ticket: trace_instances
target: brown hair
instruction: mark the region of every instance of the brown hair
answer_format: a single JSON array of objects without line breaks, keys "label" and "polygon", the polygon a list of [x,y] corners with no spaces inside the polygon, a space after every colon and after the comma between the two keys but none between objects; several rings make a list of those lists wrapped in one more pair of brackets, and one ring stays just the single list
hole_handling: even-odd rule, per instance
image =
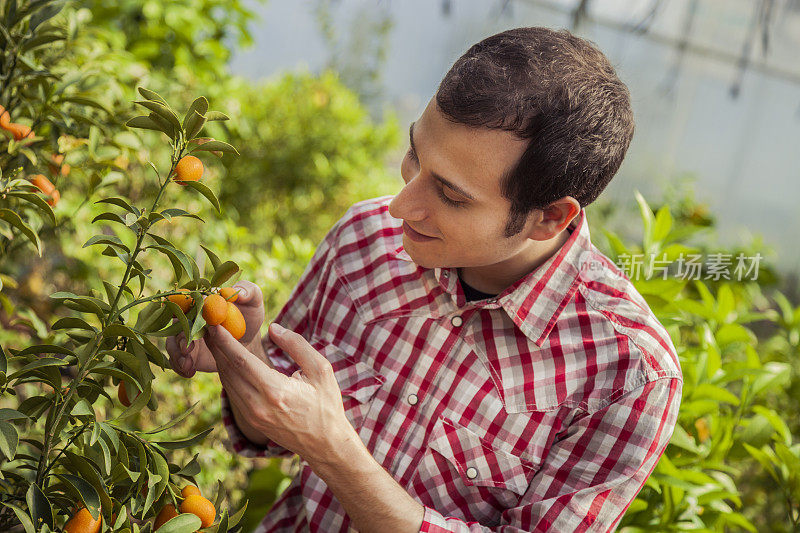
[{"label": "brown hair", "polygon": [[441,82],[435,96],[438,107],[450,121],[467,125],[509,131],[530,142],[518,163],[502,177],[501,194],[512,203],[504,235],[509,238],[521,231],[529,214],[565,196],[573,196],[584,208],[596,199],[617,172],[633,136],[634,122],[628,88],[617,76],[608,59],[591,43],[564,30],[558,31],[540,27],[511,29],[489,37],[472,46],[454,63]]}]

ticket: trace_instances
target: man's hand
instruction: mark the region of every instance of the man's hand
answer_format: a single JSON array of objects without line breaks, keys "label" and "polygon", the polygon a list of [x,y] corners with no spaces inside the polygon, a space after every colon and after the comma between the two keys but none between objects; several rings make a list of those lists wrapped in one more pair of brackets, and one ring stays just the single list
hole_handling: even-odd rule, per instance
[{"label": "man's hand", "polygon": [[288,330],[278,335],[278,324],[271,324],[269,332],[274,342],[301,367],[290,378],[271,368],[219,326],[210,327],[205,340],[215,360],[221,381],[231,403],[248,414],[248,421],[260,434],[285,448],[298,454],[310,463],[323,464],[341,460],[337,455],[349,443],[360,438],[346,417],[340,390],[330,363],[300,335]]},{"label": "man's hand", "polygon": [[[206,340],[207,334],[202,338],[192,341],[187,347],[185,334],[182,332],[175,336],[171,336],[166,339],[166,347],[172,368],[180,375],[187,378],[191,377],[197,372],[218,372],[217,365]],[[261,341],[260,329],[265,319],[265,314],[262,291],[257,285],[249,281],[239,281],[232,287],[239,290],[238,299],[234,303],[242,313],[246,326],[246,331],[243,337],[238,341],[263,361],[268,362]]]}]

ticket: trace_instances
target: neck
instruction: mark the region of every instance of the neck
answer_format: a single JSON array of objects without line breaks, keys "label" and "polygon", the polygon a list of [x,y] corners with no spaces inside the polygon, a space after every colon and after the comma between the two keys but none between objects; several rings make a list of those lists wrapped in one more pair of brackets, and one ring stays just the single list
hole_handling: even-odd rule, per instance
[{"label": "neck", "polygon": [[505,261],[491,265],[478,267],[458,267],[458,274],[466,284],[481,292],[492,294],[499,294],[505,289],[535,270],[557,253],[570,237],[569,231],[565,229],[557,236],[547,241],[532,241],[529,249],[520,253]]}]

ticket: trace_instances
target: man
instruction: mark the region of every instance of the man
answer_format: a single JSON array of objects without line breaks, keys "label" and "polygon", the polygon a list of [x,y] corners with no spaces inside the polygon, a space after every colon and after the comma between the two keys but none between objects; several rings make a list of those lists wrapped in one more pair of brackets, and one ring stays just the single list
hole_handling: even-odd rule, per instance
[{"label": "man", "polygon": [[198,371],[218,371],[222,384],[223,417],[235,451],[249,457],[298,454],[304,462],[300,473],[275,504],[257,531],[445,532],[450,531],[613,531],[667,446],[676,422],[683,379],[672,340],[628,279],[591,242],[584,208],[596,199],[619,168],[634,130],[628,92],[605,57],[593,45],[568,33],[541,28],[520,28],[493,35],[470,48],[451,68],[420,118],[410,125],[410,148],[400,167],[405,186],[397,195],[355,203],[328,233],[264,339],[257,332],[264,319],[261,291],[254,284],[242,281],[239,305],[246,317],[248,334],[238,342],[219,326],[187,348],[183,338],[168,340],[173,367],[187,377]]}]

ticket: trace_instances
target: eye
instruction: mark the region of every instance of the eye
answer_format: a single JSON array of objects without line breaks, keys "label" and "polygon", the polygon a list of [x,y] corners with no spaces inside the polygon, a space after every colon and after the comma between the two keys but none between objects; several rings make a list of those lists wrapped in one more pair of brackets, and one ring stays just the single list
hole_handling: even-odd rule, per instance
[{"label": "eye", "polygon": [[449,205],[453,207],[463,207],[467,204],[464,202],[459,202],[451,199],[444,194],[444,187],[440,185],[437,189],[438,194],[442,201]]},{"label": "eye", "polygon": [[[461,202],[451,199],[444,194],[444,188],[440,183],[437,187],[437,193],[441,200],[447,205],[454,207],[465,207],[467,202]],[[417,157],[415,152],[410,148],[408,149],[407,155],[414,164],[419,165],[419,161]]]}]

